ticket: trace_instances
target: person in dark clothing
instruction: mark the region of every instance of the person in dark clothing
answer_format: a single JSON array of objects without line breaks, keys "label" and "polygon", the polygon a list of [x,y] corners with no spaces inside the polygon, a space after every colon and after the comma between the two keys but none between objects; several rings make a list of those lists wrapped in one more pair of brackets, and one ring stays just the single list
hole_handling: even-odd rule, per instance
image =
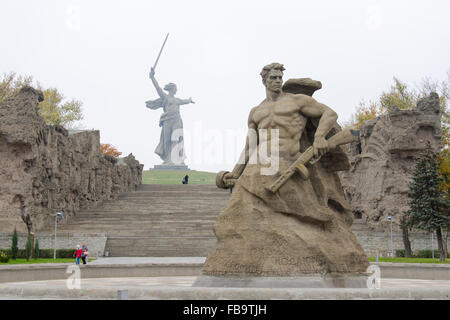
[{"label": "person in dark clothing", "polygon": [[189,178],[187,174],[182,180],[182,184],[188,184],[188,180]]},{"label": "person in dark clothing", "polygon": [[86,243],[83,242],[82,244],[81,253],[81,258],[83,262],[83,264],[86,264],[87,258],[89,254],[88,252],[88,248],[86,244]]}]

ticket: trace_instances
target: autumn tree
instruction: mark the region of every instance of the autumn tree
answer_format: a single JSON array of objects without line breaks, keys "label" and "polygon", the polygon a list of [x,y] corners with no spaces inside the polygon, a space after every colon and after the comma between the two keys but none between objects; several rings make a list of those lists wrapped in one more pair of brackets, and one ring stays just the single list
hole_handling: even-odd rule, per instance
[{"label": "autumn tree", "polygon": [[58,125],[62,126],[66,128],[72,128],[76,122],[83,119],[82,108],[81,110],[82,104],[80,101],[73,99],[72,100],[63,102],[65,98],[56,88],[50,88],[42,90],[45,97],[43,101],[39,103],[39,113],[46,122],[48,124]]},{"label": "autumn tree", "polygon": [[122,153],[117,150],[117,148],[109,144],[100,144],[100,153],[102,154],[111,156],[115,158],[119,157]]},{"label": "autumn tree", "polygon": [[[69,129],[74,127],[77,123],[79,121],[83,119],[82,106],[82,102],[74,99],[65,102],[65,96],[55,88],[44,88],[36,81],[35,87],[43,92],[44,100],[39,103],[39,113],[47,124],[59,125]],[[0,77],[0,102],[6,99],[11,98],[17,95],[22,87],[34,85],[32,76],[20,76],[13,72],[11,72]]]},{"label": "autumn tree", "polygon": [[364,121],[366,121],[374,118],[380,115],[381,114],[379,108],[378,104],[375,102],[371,101],[367,104],[364,99],[359,103],[359,107],[357,107],[356,113],[353,117],[354,126],[359,129]]},{"label": "autumn tree", "polygon": [[[422,97],[413,89],[409,88],[407,84],[394,77],[393,79],[394,83],[388,92],[382,92],[379,99],[379,112],[382,114],[397,108],[401,110],[405,110],[415,108],[417,101]],[[428,96],[431,91],[423,94],[423,96]]]},{"label": "autumn tree", "polygon": [[22,87],[32,85],[34,79],[30,76],[18,76],[13,71],[9,73],[4,75],[0,77],[0,102],[9,98],[15,97],[19,92]]}]

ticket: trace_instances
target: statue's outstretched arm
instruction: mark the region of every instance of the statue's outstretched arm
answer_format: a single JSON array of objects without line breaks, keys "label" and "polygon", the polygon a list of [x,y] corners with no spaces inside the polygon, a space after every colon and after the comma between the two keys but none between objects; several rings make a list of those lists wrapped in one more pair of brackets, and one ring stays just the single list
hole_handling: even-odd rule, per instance
[{"label": "statue's outstretched arm", "polygon": [[181,105],[193,103],[196,103],[191,99],[193,98],[188,98],[190,99],[178,99],[178,104]]},{"label": "statue's outstretched arm", "polygon": [[154,86],[158,94],[161,98],[164,98],[166,95],[159,85],[154,76],[155,73],[154,68],[151,68],[150,75],[150,79],[151,79]]}]

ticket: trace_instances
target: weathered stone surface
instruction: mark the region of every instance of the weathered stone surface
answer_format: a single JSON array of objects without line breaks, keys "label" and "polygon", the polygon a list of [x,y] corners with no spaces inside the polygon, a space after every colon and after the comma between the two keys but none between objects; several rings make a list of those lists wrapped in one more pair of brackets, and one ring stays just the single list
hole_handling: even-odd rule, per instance
[{"label": "weathered stone surface", "polygon": [[143,166],[131,154],[120,160],[99,154],[100,138],[99,131],[80,131],[68,132],[64,127],[47,125],[38,113],[38,102],[42,97],[42,93],[30,87],[24,87],[17,97],[3,101],[0,106],[0,231],[11,232],[15,225],[19,231],[38,231],[53,221],[52,215],[57,211],[64,211],[66,218],[75,214],[78,209],[91,206],[102,200],[115,198],[119,193],[132,190],[141,184],[141,179]]},{"label": "weathered stone surface", "polygon": [[400,215],[409,208],[408,186],[417,156],[425,149],[427,142],[430,142],[433,148],[438,151],[440,147],[440,136],[439,98],[436,93],[431,93],[430,96],[418,101],[417,108],[410,110],[396,110],[363,123],[360,133],[360,144],[349,145],[346,150],[350,159],[351,167],[349,171],[339,173],[345,193],[355,217],[366,222],[370,229],[376,231],[386,231],[387,224],[386,215],[393,215],[393,229],[399,231]]},{"label": "weathered stone surface", "polygon": [[[218,242],[217,249],[207,257],[203,271],[204,275],[281,276],[299,276],[307,274],[351,273],[355,274],[365,272],[368,265],[367,259],[354,234],[350,231],[351,219],[348,209],[331,199],[328,206],[319,205],[311,181],[302,181],[299,176],[294,176],[280,190],[281,195],[270,195],[268,191],[264,191],[264,187],[269,185],[274,177],[261,176],[251,182],[250,177],[258,168],[249,166],[234,187],[232,196],[218,217],[214,229]],[[321,183],[318,188],[326,186]],[[317,182],[317,175],[313,180]],[[336,183],[330,180],[330,184]]]},{"label": "weathered stone surface", "polygon": [[217,276],[207,276],[203,275],[197,278],[192,287],[229,287],[252,288],[367,288],[367,276],[363,275],[357,276],[349,276],[340,274],[335,276],[309,275],[294,277],[287,276],[283,277],[261,277]]},{"label": "weathered stone surface", "polygon": [[321,89],[322,85],[320,81],[314,80],[310,78],[299,78],[295,79],[290,79],[286,81],[283,85],[283,92],[285,92],[297,94],[303,94],[307,95],[312,96],[315,91]]}]

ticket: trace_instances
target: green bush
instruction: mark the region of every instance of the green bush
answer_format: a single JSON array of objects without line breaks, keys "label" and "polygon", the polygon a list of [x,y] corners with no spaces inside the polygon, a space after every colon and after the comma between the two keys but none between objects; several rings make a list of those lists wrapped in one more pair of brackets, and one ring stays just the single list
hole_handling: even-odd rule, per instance
[{"label": "green bush", "polygon": [[405,257],[405,250],[403,249],[397,249],[396,251],[395,249],[395,253],[396,257]]},{"label": "green bush", "polygon": [[[73,253],[75,249],[57,249],[56,252],[56,258],[73,258]],[[54,249],[40,249],[39,252],[39,258],[53,258],[54,254]],[[25,249],[18,249],[17,256],[17,258],[26,258],[26,256]],[[11,257],[11,249],[0,249],[1,250],[2,250],[6,253],[8,257]]]},{"label": "green bush", "polygon": [[7,263],[9,261],[9,257],[2,251],[0,251],[0,263]]},{"label": "green bush", "polygon": [[[57,249],[56,252],[56,258],[72,258],[73,256],[74,249]],[[40,252],[40,258],[53,258],[54,256],[54,249],[41,249]]]},{"label": "green bush", "polygon": [[[428,249],[424,250],[415,251],[412,255],[411,258],[432,258],[432,250]],[[405,257],[405,250],[401,249],[399,249],[395,251],[396,253],[396,257]],[[435,258],[439,258],[440,257],[439,250],[434,250],[434,256]]]},{"label": "green bush", "polygon": [[[419,258],[432,258],[432,250],[428,249],[424,250],[419,250],[416,254],[415,256]],[[439,259],[440,255],[438,250],[434,250],[434,257]]]},{"label": "green bush", "polygon": [[18,250],[18,235],[15,227],[13,232],[11,248],[11,253],[10,257],[14,260],[17,258]]},{"label": "green bush", "polygon": [[28,234],[27,241],[25,247],[25,257],[27,261],[31,258],[32,252],[32,246],[30,237]]},{"label": "green bush", "polygon": [[[57,252],[56,257],[59,258],[73,258],[73,254],[75,250],[76,249],[58,249]],[[49,250],[51,251],[51,257],[53,257],[53,250]]]},{"label": "green bush", "polygon": [[39,246],[38,239],[35,239],[34,257],[34,259],[39,259],[40,255],[40,251]]}]

